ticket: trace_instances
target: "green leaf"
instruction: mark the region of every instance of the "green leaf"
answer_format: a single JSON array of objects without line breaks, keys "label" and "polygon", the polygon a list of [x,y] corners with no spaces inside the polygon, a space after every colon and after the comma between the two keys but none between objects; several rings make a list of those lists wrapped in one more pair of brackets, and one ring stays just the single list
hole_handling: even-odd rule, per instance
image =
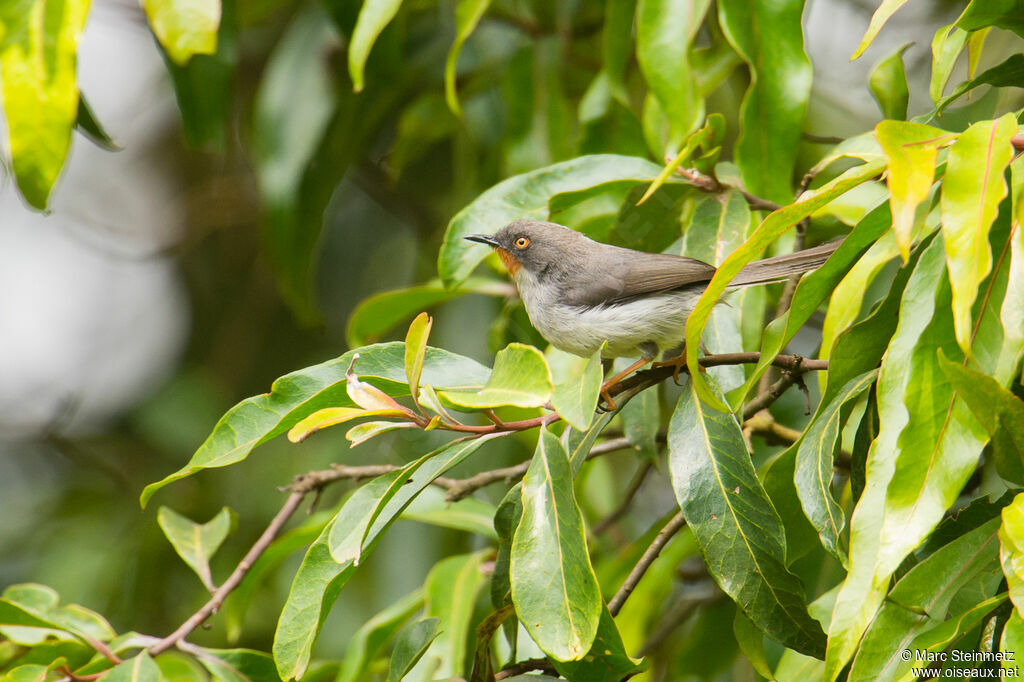
[{"label": "green leaf", "polygon": [[[268,250],[285,296],[298,312],[309,316],[309,276],[316,239],[323,221],[322,210],[310,207],[310,217],[304,213],[309,194],[307,172],[320,150],[329,144],[327,137],[332,117],[340,106],[331,60],[323,57],[340,49],[341,42],[328,13],[318,4],[309,4],[295,14],[271,54],[256,93],[253,116],[252,153],[265,215],[263,228]],[[344,169],[344,161],[333,155],[332,162]]]},{"label": "green leaf", "polygon": [[608,154],[579,157],[509,178],[487,190],[453,217],[446,230],[438,261],[438,272],[445,287],[450,290],[461,284],[480,261],[491,252],[489,248],[465,241],[463,237],[476,233],[491,234],[506,223],[525,218],[544,220],[550,217],[548,204],[555,195],[583,190],[614,182],[634,181],[638,184],[647,183],[661,171],[660,166],[642,158]]},{"label": "green leaf", "polygon": [[264,652],[247,649],[217,649],[201,648],[202,655],[198,657],[199,661],[208,671],[215,682],[281,682],[276,672],[273,658]]},{"label": "green leaf", "polygon": [[939,365],[960,397],[966,402],[975,417],[992,438],[993,459],[1000,477],[1019,485],[1024,485],[1024,403],[1012,393],[1001,386],[997,380],[972,368],[948,360],[940,349],[938,359]]},{"label": "green leaf", "polygon": [[669,461],[672,483],[682,511],[700,547],[709,571],[719,585],[764,633],[788,647],[819,657],[824,653],[825,638],[818,623],[808,615],[801,580],[787,570],[784,530],[780,519],[758,478],[746,449],[740,426],[733,415],[712,410],[701,402],[692,381],[684,387],[669,425]]},{"label": "green leaf", "polygon": [[217,36],[221,18],[221,0],[143,0],[143,6],[154,34],[170,58],[179,65],[184,65],[196,54],[215,54],[217,47]]},{"label": "green leaf", "polygon": [[1019,0],[972,0],[956,22],[957,26],[967,31],[975,31],[992,26],[1009,30],[1024,37],[1024,3]]},{"label": "green leaf", "polygon": [[423,607],[424,597],[422,588],[418,588],[409,594],[401,598],[365,622],[348,642],[345,655],[335,682],[358,682],[364,678],[367,668],[376,654],[404,623]]},{"label": "green leaf", "polygon": [[447,57],[444,71],[445,99],[451,112],[457,116],[462,116],[456,91],[456,69],[458,57],[463,45],[474,30],[490,4],[490,0],[458,0],[455,10],[456,35]]},{"label": "green leaf", "polygon": [[741,650],[757,674],[768,680],[776,680],[768,663],[765,650],[763,633],[737,608],[733,624],[733,634]]},{"label": "green leaf", "polygon": [[216,590],[210,570],[209,562],[226,537],[233,531],[237,524],[237,514],[225,506],[214,518],[204,524],[196,523],[163,505],[158,511],[157,521],[165,535],[181,558],[199,577],[205,587],[212,592]]},{"label": "green leaf", "polygon": [[889,188],[893,227],[898,247],[905,263],[908,259],[916,220],[917,208],[928,196],[931,191],[939,147],[950,138],[949,134],[932,127],[910,122],[884,121],[876,126],[875,135],[886,156],[888,170],[887,183]]},{"label": "green leaf", "polygon": [[990,573],[998,560],[998,519],[993,518],[989,522],[954,539],[908,571],[894,587],[862,640],[848,678],[849,682],[897,678],[915,663],[902,660],[901,654],[918,636],[944,622],[951,603],[958,592],[981,575]]},{"label": "green leaf", "polygon": [[388,682],[400,682],[419,660],[427,650],[438,634],[439,618],[429,618],[417,622],[405,627],[398,635],[391,658],[387,678]]},{"label": "green leaf", "polygon": [[353,448],[379,435],[396,430],[410,428],[418,428],[417,424],[413,422],[372,421],[362,423],[353,427],[346,432],[346,439],[350,441],[350,447]]},{"label": "green leaf", "polygon": [[[708,389],[699,369],[698,359],[702,334],[713,309],[733,278],[750,262],[756,258],[770,243],[798,222],[846,191],[870,179],[880,171],[883,165],[881,160],[852,168],[820,188],[808,197],[776,211],[769,215],[739,249],[730,254],[719,267],[687,320],[685,339],[687,365],[695,387],[702,399],[717,410],[728,411],[728,407],[723,403]],[[860,247],[847,246],[848,239],[829,260],[838,263],[846,259],[837,255],[840,250],[860,252]],[[838,275],[827,264],[816,272],[826,272],[815,279],[820,281],[827,277],[834,277],[838,282]],[[768,362],[775,353],[762,354],[760,365]],[[822,284],[808,285],[808,290],[817,290]],[[808,315],[812,313],[822,298],[812,306]],[[791,311],[788,319],[795,316]]]},{"label": "green leaf", "polygon": [[1003,509],[998,533],[1000,549],[1000,562],[1009,590],[1009,595],[1017,613],[1024,612],[1024,493],[1017,495],[1011,504]]},{"label": "green leaf", "polygon": [[857,48],[851,57],[851,61],[857,59],[872,43],[883,26],[894,13],[908,1],[906,0],[883,0],[872,16],[869,26]]},{"label": "green leaf", "polygon": [[951,104],[969,91],[982,85],[991,85],[995,87],[1018,87],[1024,79],[1024,54],[1017,53],[1011,56],[1000,64],[987,70],[979,75],[958,85],[951,94],[940,100],[933,111],[919,118],[926,122],[939,115]]},{"label": "green leaf", "polygon": [[644,459],[653,461],[658,453],[657,437],[660,426],[660,408],[657,390],[645,390],[638,394],[622,407],[619,413],[624,435],[629,443],[633,446]]},{"label": "green leaf", "polygon": [[1005,624],[1003,631],[999,649],[1010,654],[1001,666],[1005,669],[1018,669],[1021,656],[1024,652],[1024,619],[1014,610]]},{"label": "green leaf", "polygon": [[75,123],[75,127],[98,146],[109,151],[118,151],[120,148],[110,136],[99,121],[83,94],[79,92],[78,111]]},{"label": "green leaf", "polygon": [[[485,538],[497,542],[498,538],[493,525],[493,519],[497,509],[493,505],[476,498],[470,497],[450,503],[445,500],[443,494],[439,491],[434,500],[425,500],[429,495],[423,494],[401,515],[402,519],[478,534]],[[429,489],[424,493],[430,493]]]},{"label": "green leaf", "polygon": [[586,431],[580,431],[574,428],[568,428],[563,432],[562,443],[568,454],[574,477],[580,470],[596,440],[615,414],[614,412],[607,412],[596,417]]},{"label": "green leaf", "polygon": [[551,402],[556,411],[564,420],[575,428],[584,431],[589,427],[596,409],[603,376],[600,349],[584,363],[579,372],[569,377],[562,383],[555,387],[551,397]]},{"label": "green leaf", "polygon": [[809,59],[804,51],[801,18],[804,0],[782,0],[774,2],[739,0],[719,1],[719,18],[726,37],[751,68],[751,83],[743,99],[740,110],[740,136],[736,144],[735,157],[747,191],[780,204],[789,204],[793,198],[793,176],[798,147],[811,87],[812,71]]},{"label": "green leaf", "polygon": [[[0,609],[0,624],[12,617],[11,625],[18,626],[52,628],[40,630],[33,634],[39,635],[38,641],[31,644],[33,646],[43,641],[46,637],[51,636],[61,639],[70,639],[63,632],[83,640],[93,639],[103,641],[111,641],[117,634],[103,617],[93,611],[76,604],[59,605],[59,597],[56,591],[49,587],[33,583],[23,583],[8,586],[0,596],[7,607]],[[30,619],[24,618],[26,613],[43,622],[32,623]],[[11,628],[6,628],[9,637]],[[33,635],[26,631],[25,635]]]},{"label": "green leaf", "polygon": [[534,347],[519,343],[512,343],[496,354],[494,368],[485,385],[479,389],[451,389],[440,392],[442,396],[452,404],[472,409],[489,408],[507,405],[521,407],[541,407],[551,398],[553,389],[550,371],[542,353]]},{"label": "green leaf", "polygon": [[432,674],[436,678],[463,678],[466,674],[465,665],[474,609],[478,595],[486,580],[481,570],[489,550],[482,552],[446,557],[433,566],[425,581],[426,599],[426,616],[436,617],[444,626],[431,648],[431,654],[439,656],[439,664]]},{"label": "green leaf", "polygon": [[845,522],[843,511],[831,493],[835,449],[840,433],[843,407],[870,387],[877,377],[877,372],[873,370],[851,380],[838,391],[825,408],[820,408],[803,435],[796,455],[794,479],[803,509],[816,529],[824,547],[846,567],[847,558],[840,545],[840,538]]},{"label": "green leaf", "polygon": [[134,657],[119,664],[103,677],[104,682],[158,682],[162,679],[159,668],[149,655],[144,651]]},{"label": "green leaf", "polygon": [[556,436],[542,427],[533,459],[523,481],[522,492],[523,516],[515,532],[511,550],[511,590],[517,616],[540,649],[557,661],[580,660],[586,655],[595,639],[602,609],[601,593],[590,561],[582,517],[574,496],[572,484],[573,478],[568,455]]},{"label": "green leaf", "polygon": [[[332,406],[349,406],[353,404],[346,391],[346,371],[350,365],[363,380],[370,379],[390,393],[400,395],[407,391],[404,363],[404,343],[394,342],[358,349],[359,359],[352,363],[357,351],[351,351],[333,360],[285,375],[274,382],[270,392],[249,398],[234,406],[220,419],[210,435],[185,466],[176,472],[144,488],[140,501],[144,507],[153,494],[166,485],[208,468],[227,466],[244,460],[255,447],[287,431],[302,419],[322,408]],[[427,347],[422,381],[437,387],[480,385],[487,381],[487,369],[473,360],[438,349]]]},{"label": "green leaf", "polygon": [[[351,560],[339,565],[331,556],[330,541],[335,526],[352,528],[361,524],[368,511],[367,497],[373,497],[372,492],[358,496],[364,487],[373,485],[377,491],[388,486],[403,474],[402,469],[377,478],[357,490],[309,548],[295,577],[275,633],[273,652],[279,674],[284,680],[301,678],[309,664],[313,645],[334,602],[357,568]],[[426,462],[420,464],[406,484],[400,488],[383,509],[378,510],[366,534],[362,552],[364,558],[374,549],[381,536],[408,505],[434,480],[461,462],[484,443],[503,434],[495,434],[468,441],[457,441],[444,448]]]},{"label": "green leaf", "polygon": [[353,83],[353,92],[361,92],[364,86],[364,69],[371,50],[378,37],[397,14],[403,0],[364,0],[351,36],[348,51],[348,70]]},{"label": "green leaf", "polygon": [[930,85],[930,97],[935,104],[939,103],[957,60],[968,38],[968,33],[954,25],[949,25],[937,30],[931,45],[932,57],[932,71]]},{"label": "green leaf", "polygon": [[3,75],[1,93],[7,126],[10,154],[19,191],[31,206],[41,210],[46,208],[51,191],[64,165],[79,107],[79,94],[76,81],[76,49],[88,12],[89,0],[69,0],[57,4],[41,0],[24,0],[0,9],[0,71]]},{"label": "green leaf", "polygon": [[1003,174],[1013,155],[1010,139],[1018,132],[1014,114],[1007,114],[996,121],[980,122],[971,125],[950,148],[941,196],[942,231],[946,249],[947,265],[953,294],[952,303],[957,342],[966,354],[971,354],[972,341],[972,308],[980,285],[991,268],[992,260],[988,236],[1000,203],[1008,194]]},{"label": "green leaf", "polygon": [[903,292],[897,328],[883,357],[877,389],[880,430],[868,453],[866,486],[851,518],[850,571],[838,595],[832,617],[826,668],[829,681],[844,667],[885,596],[887,581],[910,551],[928,535],[955,500],[975,466],[987,437],[937,367],[937,349],[956,350],[949,307],[950,291],[945,277],[941,239],[935,239],[925,248]]},{"label": "green leaf", "polygon": [[[761,356],[742,390],[737,391],[738,400],[746,396],[757,383],[776,357],[831,293],[848,269],[890,225],[890,213],[887,204],[882,204],[865,216],[826,262],[816,270],[802,277],[794,293],[789,309],[780,317],[772,321],[765,330],[761,346]],[[739,269],[730,264],[730,272],[737,271],[753,257],[746,255],[759,232],[769,226],[769,221],[787,208],[772,214],[743,246],[726,259],[726,264],[743,250]],[[696,314],[691,314],[687,329],[687,359],[689,364],[690,326]],[[703,378],[694,381],[698,391],[702,390]],[[704,302],[703,297],[698,304],[698,310]]]},{"label": "green leaf", "polygon": [[453,291],[446,290],[438,279],[420,285],[376,294],[361,301],[349,317],[347,329],[347,341],[350,347],[357,347],[378,340],[400,322],[416,311],[435,306],[466,294],[479,294],[498,297],[507,297],[511,291],[508,284],[485,278],[469,278]]},{"label": "green leaf", "polygon": [[574,661],[552,661],[557,672],[568,680],[584,680],[588,682],[619,682],[647,669],[640,659],[634,659],[628,655],[615,621],[606,606],[602,610],[595,638],[590,650],[582,660]]},{"label": "green leaf", "polygon": [[909,92],[906,73],[903,61],[903,54],[913,43],[906,43],[882,58],[872,69],[869,76],[869,88],[885,119],[902,120],[906,118],[909,99]]},{"label": "green leaf", "polygon": [[363,553],[368,547],[372,538],[371,531],[382,524],[390,525],[394,518],[379,518],[388,509],[396,516],[403,511],[389,504],[393,498],[400,498],[400,493],[415,480],[417,471],[425,465],[430,464],[432,469],[442,466],[447,469],[462,461],[487,441],[506,433],[499,433],[468,439],[457,440],[419,458],[399,470],[377,478],[357,490],[339,513],[346,520],[334,524],[329,538],[330,552],[337,563],[344,564],[349,561],[358,566]]},{"label": "green leaf", "polygon": [[[916,638],[910,645],[911,650],[923,650],[929,652],[940,652],[945,650],[954,642],[975,628],[1000,605],[1005,602],[1007,597],[1005,593],[976,604],[965,612],[949,619],[936,627],[926,631]],[[918,678],[909,670],[900,680],[900,682],[910,682]]]},{"label": "green leaf", "polygon": [[668,122],[669,134],[664,151],[669,154],[675,154],[686,135],[698,126],[704,117],[704,102],[696,88],[696,82],[688,61],[689,47],[701,24],[710,0],[640,0],[636,12],[637,61],[650,90]]},{"label": "green leaf", "polygon": [[522,500],[522,484],[518,483],[505,494],[494,515],[493,524],[498,537],[497,550],[490,588],[492,606],[497,610],[511,603],[510,566],[511,548],[515,531],[521,519],[523,511]]}]

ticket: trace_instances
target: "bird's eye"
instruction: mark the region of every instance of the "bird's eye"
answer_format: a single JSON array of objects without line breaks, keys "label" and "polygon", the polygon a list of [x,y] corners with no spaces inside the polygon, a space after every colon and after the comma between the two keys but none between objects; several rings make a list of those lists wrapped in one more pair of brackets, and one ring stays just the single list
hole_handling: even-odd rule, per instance
[{"label": "bird's eye", "polygon": [[520,236],[515,240],[514,245],[519,249],[524,249],[528,247],[531,241],[525,236]]}]

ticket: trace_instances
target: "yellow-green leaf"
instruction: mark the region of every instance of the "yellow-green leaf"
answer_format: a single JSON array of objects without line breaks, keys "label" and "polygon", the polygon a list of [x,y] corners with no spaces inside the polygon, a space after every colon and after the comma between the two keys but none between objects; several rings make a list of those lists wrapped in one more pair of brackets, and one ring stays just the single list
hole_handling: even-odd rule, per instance
[{"label": "yellow-green leaf", "polygon": [[153,32],[171,59],[179,65],[185,65],[195,54],[215,54],[217,47],[217,35],[221,18],[221,0],[143,0],[143,5]]},{"label": "yellow-green leaf", "polygon": [[936,33],[931,44],[932,60],[932,69],[930,85],[930,97],[935,104],[939,103],[956,62],[967,40],[968,33],[955,25],[950,25],[939,29]]},{"label": "yellow-green leaf", "polygon": [[332,407],[319,410],[300,421],[288,431],[287,438],[294,443],[301,442],[318,431],[359,418],[370,417],[394,417],[399,418],[412,416],[407,410],[390,408],[371,410],[349,407]]},{"label": "yellow-green leaf", "polygon": [[1000,543],[1000,559],[1004,575],[1007,581],[1010,598],[1018,614],[1024,613],[1024,492],[1017,495],[1012,503],[1002,510],[1002,522],[998,532]]},{"label": "yellow-green leaf", "polygon": [[496,355],[494,368],[485,385],[480,389],[457,389],[442,391],[441,395],[452,404],[469,408],[489,408],[507,405],[521,407],[540,407],[550,399],[553,388],[550,371],[543,355],[536,348],[519,343],[512,343]]},{"label": "yellow-green leaf", "polygon": [[558,414],[567,422],[575,428],[582,431],[588,428],[595,413],[602,380],[601,350],[598,350],[573,374],[555,388],[551,398],[552,404]]},{"label": "yellow-green leaf", "polygon": [[490,4],[490,0],[458,0],[455,10],[456,36],[447,56],[444,75],[445,93],[445,99],[450,111],[457,116],[461,116],[461,111],[456,91],[456,69],[458,57],[464,43],[472,33]]},{"label": "yellow-green leaf", "polygon": [[895,121],[883,121],[875,128],[875,135],[887,158],[888,170],[887,182],[890,190],[893,228],[899,250],[904,262],[908,261],[917,208],[927,197],[931,189],[939,146],[950,139],[950,135],[936,128],[918,123]]},{"label": "yellow-green leaf", "polygon": [[46,208],[50,193],[64,164],[78,112],[79,95],[76,79],[76,54],[78,41],[88,13],[89,0],[68,0],[64,2],[46,2],[42,0],[27,0],[0,14],[0,81],[13,167],[20,193],[36,209]]},{"label": "yellow-green leaf", "polygon": [[231,509],[224,507],[213,519],[203,524],[198,524],[163,505],[158,512],[158,523],[175,550],[182,559],[199,577],[205,587],[212,592],[215,588],[210,570],[209,561],[237,523],[237,516]]},{"label": "yellow-green leaf", "polygon": [[868,27],[860,43],[853,54],[850,59],[852,61],[858,58],[871,45],[881,28],[896,11],[905,4],[908,0],[884,0],[873,14]]},{"label": "yellow-green leaf", "polygon": [[1013,155],[1010,139],[1018,132],[1015,115],[1007,114],[998,120],[978,122],[970,126],[951,147],[941,194],[942,227],[947,263],[953,295],[952,303],[957,343],[969,355],[972,342],[971,311],[979,286],[991,269],[992,259],[988,236],[998,211],[998,205],[1008,193],[1003,174]]},{"label": "yellow-green leaf", "polygon": [[427,342],[432,325],[432,320],[426,312],[418,314],[410,326],[406,336],[404,357],[406,373],[408,380],[410,393],[414,400],[418,400],[418,393],[419,383],[425,357]]},{"label": "yellow-green leaf", "polygon": [[373,45],[382,32],[395,16],[400,8],[403,0],[365,0],[359,13],[358,18],[351,37],[348,54],[348,68],[355,92],[361,92],[364,86],[364,72],[366,63]]}]

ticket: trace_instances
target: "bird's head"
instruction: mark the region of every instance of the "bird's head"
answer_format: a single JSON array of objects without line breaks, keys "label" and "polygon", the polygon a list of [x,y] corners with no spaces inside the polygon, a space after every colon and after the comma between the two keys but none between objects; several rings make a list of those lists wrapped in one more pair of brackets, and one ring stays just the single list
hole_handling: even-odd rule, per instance
[{"label": "bird's head", "polygon": [[576,231],[554,223],[531,220],[519,220],[508,224],[491,236],[475,234],[466,236],[467,240],[488,245],[495,249],[505,266],[513,277],[517,277],[522,269],[539,277],[572,261],[571,255],[578,252],[583,242],[589,241],[587,237]]}]

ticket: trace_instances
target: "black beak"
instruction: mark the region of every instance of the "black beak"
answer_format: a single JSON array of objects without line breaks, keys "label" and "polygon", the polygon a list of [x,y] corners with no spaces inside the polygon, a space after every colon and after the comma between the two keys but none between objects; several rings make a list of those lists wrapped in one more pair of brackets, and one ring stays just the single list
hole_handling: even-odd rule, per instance
[{"label": "black beak", "polygon": [[475,242],[487,245],[495,248],[500,247],[500,243],[491,236],[477,234],[464,236],[464,239]]}]

